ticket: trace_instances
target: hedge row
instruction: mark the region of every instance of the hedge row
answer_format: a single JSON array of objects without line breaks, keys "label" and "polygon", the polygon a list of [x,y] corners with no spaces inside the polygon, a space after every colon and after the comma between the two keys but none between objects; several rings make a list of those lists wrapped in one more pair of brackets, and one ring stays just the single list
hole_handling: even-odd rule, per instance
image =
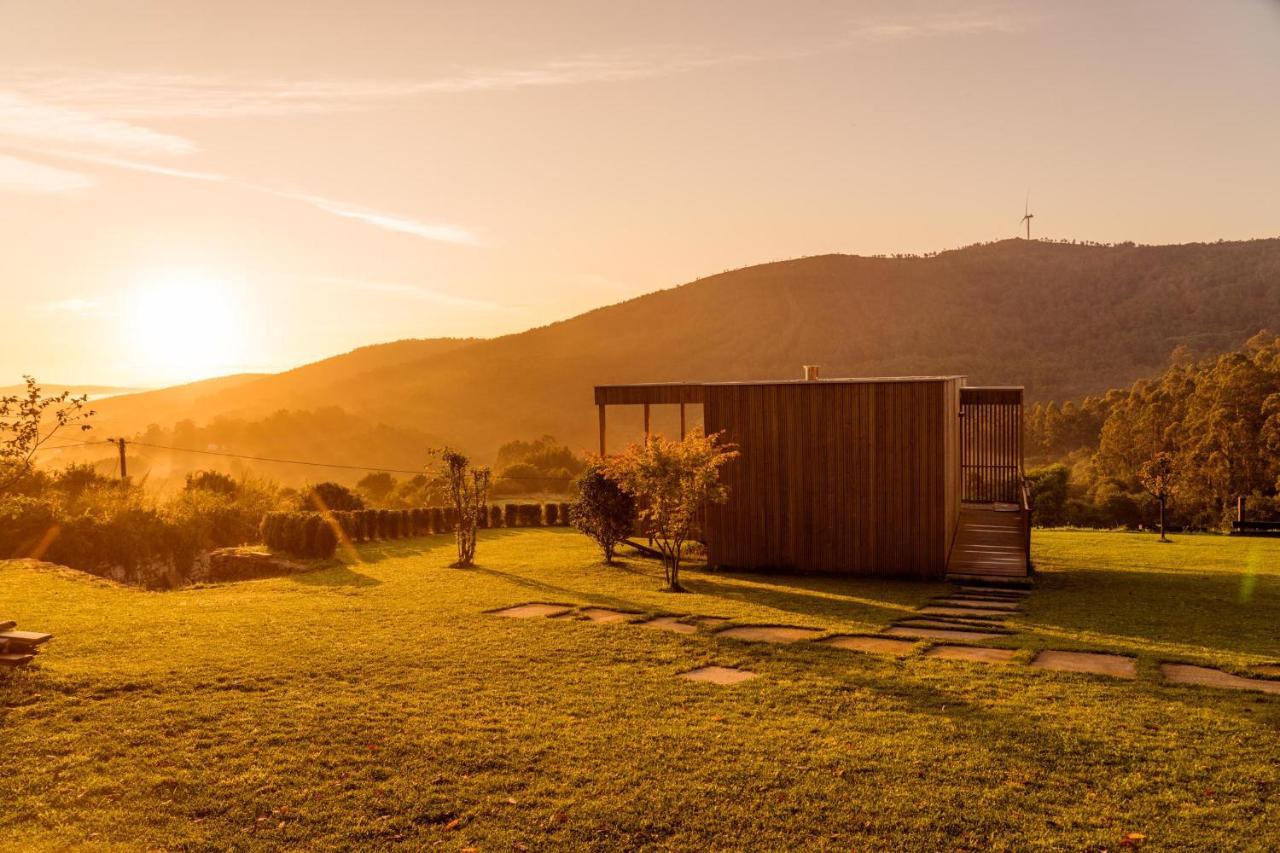
[{"label": "hedge row", "polygon": [[[331,512],[332,523],[326,523],[323,514],[318,512],[270,512],[263,517],[261,528],[262,541],[272,549],[307,557],[329,557],[335,553],[339,530],[347,541],[384,540],[453,532],[457,521],[457,511],[451,507],[424,507],[403,510],[373,509]],[[513,527],[564,526],[568,524],[568,504],[564,503],[491,505],[478,521],[480,528]]]}]

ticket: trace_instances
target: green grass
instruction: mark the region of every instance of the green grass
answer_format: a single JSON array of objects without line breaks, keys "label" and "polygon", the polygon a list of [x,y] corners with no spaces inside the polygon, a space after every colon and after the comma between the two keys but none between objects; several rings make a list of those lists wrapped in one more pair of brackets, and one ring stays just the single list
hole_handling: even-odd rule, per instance
[{"label": "green grass", "polygon": [[[595,604],[644,612],[723,615],[742,623],[809,625],[835,632],[874,631],[947,587],[939,584],[688,573],[689,595],[662,594],[658,566],[635,558],[618,568],[602,567],[588,542],[568,530],[484,532],[476,570],[448,569],[452,543],[440,537],[361,548],[361,561],[296,576],[162,593],[123,588],[63,570],[0,562],[0,615],[58,635],[32,669],[0,684],[0,835],[7,849],[259,848],[586,847],[917,849],[1115,848],[1126,832],[1142,832],[1153,846],[1264,849],[1280,847],[1280,697],[1160,684],[1153,669],[1161,659],[1193,660],[1236,668],[1280,657],[1280,542],[1187,536],[1161,546],[1149,536],[1055,531],[1037,533],[1038,587],[1008,644],[1026,648],[1104,648],[1140,656],[1138,681],[909,658],[897,661],[805,644],[781,647],[578,622],[502,619],[483,611],[529,601]],[[705,663],[746,666],[762,677],[731,688],[686,682],[675,674]]]}]

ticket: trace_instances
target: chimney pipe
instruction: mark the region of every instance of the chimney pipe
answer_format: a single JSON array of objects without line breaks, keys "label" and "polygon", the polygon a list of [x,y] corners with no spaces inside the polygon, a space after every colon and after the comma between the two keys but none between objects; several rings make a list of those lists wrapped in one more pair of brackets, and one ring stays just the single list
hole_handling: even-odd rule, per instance
[{"label": "chimney pipe", "polygon": [[803,365],[804,379],[807,381],[816,381],[819,379],[820,367],[819,365]]}]

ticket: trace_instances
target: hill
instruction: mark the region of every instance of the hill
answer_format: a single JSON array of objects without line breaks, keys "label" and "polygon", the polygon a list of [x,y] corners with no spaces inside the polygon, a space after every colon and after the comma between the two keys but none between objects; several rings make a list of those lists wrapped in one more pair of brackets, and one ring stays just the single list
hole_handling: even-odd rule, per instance
[{"label": "hill", "polygon": [[339,407],[373,422],[432,433],[484,456],[508,438],[551,433],[582,449],[595,444],[591,386],[610,382],[795,378],[802,363],[822,364],[824,376],[963,373],[974,383],[1026,384],[1031,400],[1078,398],[1161,372],[1178,345],[1197,356],[1232,349],[1262,328],[1280,328],[1280,239],[1250,241],[1162,246],[1108,246],[1010,240],[920,257],[889,258],[830,255],[765,264],[719,274],[532,330],[489,340],[411,341],[369,348],[277,375],[234,381],[196,394],[189,388],[174,407],[174,389],[103,401],[101,422],[119,430],[172,421],[177,413],[201,423],[220,415],[259,418],[283,408]]}]

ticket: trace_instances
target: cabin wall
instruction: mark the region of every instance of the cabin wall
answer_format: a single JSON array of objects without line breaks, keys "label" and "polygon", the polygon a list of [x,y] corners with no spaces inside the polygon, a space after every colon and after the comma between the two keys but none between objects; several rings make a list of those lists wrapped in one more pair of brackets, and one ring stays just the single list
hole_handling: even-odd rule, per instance
[{"label": "cabin wall", "polygon": [[728,504],[707,509],[705,530],[711,564],[744,569],[782,568],[825,573],[942,578],[959,511],[959,379],[888,382],[706,385],[704,415],[707,432],[725,431],[727,440],[738,444],[742,456],[722,470],[730,495]]}]

